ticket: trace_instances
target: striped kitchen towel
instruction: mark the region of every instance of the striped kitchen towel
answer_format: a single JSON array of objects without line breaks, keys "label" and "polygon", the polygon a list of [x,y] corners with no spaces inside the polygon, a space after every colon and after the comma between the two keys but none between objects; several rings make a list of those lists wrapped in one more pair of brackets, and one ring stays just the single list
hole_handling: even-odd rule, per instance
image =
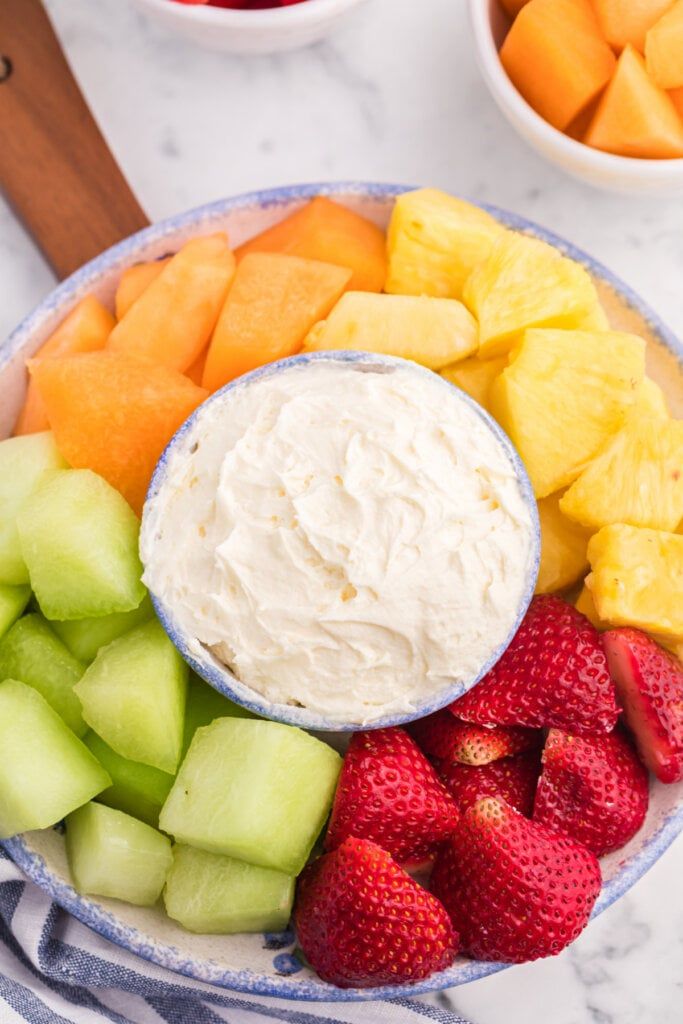
[{"label": "striped kitchen towel", "polygon": [[145,961],[103,939],[62,910],[34,884],[25,880],[19,869],[0,848],[0,1024],[218,1024],[252,1024],[275,1020],[291,1024],[404,1024],[470,1024],[462,1018],[421,999],[382,1000],[369,1003],[300,1003],[233,993],[182,977]]}]

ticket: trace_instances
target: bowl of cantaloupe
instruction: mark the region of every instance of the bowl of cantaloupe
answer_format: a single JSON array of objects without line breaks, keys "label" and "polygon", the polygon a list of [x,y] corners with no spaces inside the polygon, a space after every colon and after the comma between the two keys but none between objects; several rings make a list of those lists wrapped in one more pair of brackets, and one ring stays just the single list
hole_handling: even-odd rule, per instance
[{"label": "bowl of cantaloupe", "polygon": [[469,0],[470,16],[479,64],[493,98],[514,128],[539,152],[577,178],[603,188],[629,194],[676,195],[683,191],[683,3],[679,0],[646,0],[634,4],[620,0]]},{"label": "bowl of cantaloupe", "polygon": [[[347,1000],[406,995],[458,985],[500,969],[502,965],[458,956],[450,966],[412,985],[338,988],[320,979],[301,955],[289,923],[297,877],[316,848],[334,797],[344,746],[333,734],[318,735],[252,715],[192,673],[157,618],[140,576],[139,517],[156,463],[177,429],[208,394],[253,368],[304,351],[359,349],[415,360],[466,392],[499,420],[523,458],[538,501],[543,546],[537,594],[561,593],[600,628],[632,624],[683,654],[683,484],[679,467],[683,448],[683,346],[635,295],[587,255],[517,216],[472,205],[434,190],[372,184],[285,187],[216,202],[148,228],[103,254],[60,285],[0,348],[0,604],[0,834],[9,856],[52,898],[98,933],[159,965],[228,989],[296,999]],[[683,828],[683,784],[653,781],[646,821],[625,847],[601,859],[603,883],[596,914],[618,899],[657,859]],[[341,298],[333,267],[346,267]],[[475,317],[477,333],[461,329]]]}]

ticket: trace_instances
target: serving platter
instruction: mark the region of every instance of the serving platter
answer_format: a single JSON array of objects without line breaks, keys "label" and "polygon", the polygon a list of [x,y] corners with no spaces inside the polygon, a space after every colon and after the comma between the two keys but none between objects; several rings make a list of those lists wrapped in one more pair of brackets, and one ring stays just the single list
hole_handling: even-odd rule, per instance
[{"label": "serving platter", "polygon": [[[415,985],[362,990],[337,988],[319,980],[296,956],[294,934],[270,935],[202,936],[186,932],[157,909],[138,908],[119,902],[80,896],[71,886],[62,836],[57,829],[28,833],[2,843],[22,870],[60,905],[98,933],[143,958],[187,976],[231,990],[290,999],[336,1001],[367,1000],[407,996],[463,984],[509,966],[458,958],[452,967]],[[235,246],[290,213],[314,195],[327,195],[385,226],[395,197],[409,186],[358,182],[300,185],[251,193],[218,201],[157,223],[116,245],[77,271],[54,291],[19,326],[0,349],[0,437],[8,436],[24,398],[26,381],[25,360],[39,348],[73,304],[90,291],[106,303],[112,303],[116,280],[125,266],[174,252],[184,241],[197,234],[226,229]],[[544,229],[514,214],[488,206],[484,207],[504,225],[539,237],[586,266],[593,277],[613,326],[640,334],[647,339],[648,374],[663,388],[674,416],[683,416],[683,345],[632,290],[589,256]],[[683,783],[667,786],[654,782],[648,816],[642,829],[627,846],[602,860],[604,883],[594,916],[615,902],[651,867],[683,829]]]}]

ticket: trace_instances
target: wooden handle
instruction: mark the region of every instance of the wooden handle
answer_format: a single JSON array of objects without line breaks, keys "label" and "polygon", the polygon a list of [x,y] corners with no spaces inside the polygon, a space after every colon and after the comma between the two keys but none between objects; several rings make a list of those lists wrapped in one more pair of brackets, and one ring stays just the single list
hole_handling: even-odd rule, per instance
[{"label": "wooden handle", "polygon": [[59,278],[66,276],[108,247],[149,223],[112,155],[82,95],[40,0],[0,0],[0,186]]}]

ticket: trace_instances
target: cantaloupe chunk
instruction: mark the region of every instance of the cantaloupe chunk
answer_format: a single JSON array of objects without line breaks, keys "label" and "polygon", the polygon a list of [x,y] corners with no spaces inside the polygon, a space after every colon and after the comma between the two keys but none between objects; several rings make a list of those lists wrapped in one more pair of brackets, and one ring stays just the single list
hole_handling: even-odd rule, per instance
[{"label": "cantaloupe chunk", "polygon": [[629,157],[660,159],[683,157],[683,126],[671,98],[651,80],[647,73],[644,60],[633,47],[627,46],[620,57],[615,74],[599,104],[594,118],[584,140],[586,144],[607,152]]},{"label": "cantaloupe chunk", "polygon": [[208,354],[209,346],[202,350],[202,351],[192,364],[185,372],[185,376],[189,378],[195,385],[201,386]]},{"label": "cantaloupe chunk", "polygon": [[105,478],[124,495],[136,512],[140,513],[153,470],[162,451],[179,426],[207,396],[206,392],[175,371],[108,350],[55,360],[39,360],[29,366],[47,410],[58,448],[73,468],[91,468]]},{"label": "cantaloupe chunk", "polygon": [[[98,350],[103,348],[116,323],[112,314],[92,295],[88,295],[79,302],[35,355],[33,359],[61,356]],[[41,399],[34,382],[29,380],[25,402],[14,430],[15,435],[25,434],[48,430],[49,422]]]},{"label": "cantaloupe chunk", "polygon": [[683,86],[682,88],[674,89],[669,91],[669,95],[681,119],[683,119]]},{"label": "cantaloupe chunk", "polygon": [[212,338],[202,380],[203,386],[213,391],[235,378],[261,365],[293,355],[300,349],[308,332],[317,321],[326,317],[349,283],[351,270],[332,264],[283,254],[254,252],[247,255],[241,261]]},{"label": "cantaloupe chunk", "polygon": [[108,345],[111,350],[148,359],[157,364],[182,372],[190,366],[207,344],[216,323],[235,269],[235,258],[230,250],[224,232],[192,239],[183,246],[133,304],[111,334]]},{"label": "cantaloupe chunk", "polygon": [[605,87],[614,71],[615,57],[602,35],[589,0],[530,0],[516,18],[501,48],[500,57],[507,74],[526,101],[547,121],[556,128],[564,130]]},{"label": "cantaloupe chunk", "polygon": [[645,49],[646,65],[648,73],[657,86],[664,89],[675,89],[683,87],[683,0],[678,1],[651,27],[646,36]]},{"label": "cantaloupe chunk", "polygon": [[502,6],[505,10],[512,18],[516,17],[529,0],[501,0]]},{"label": "cantaloupe chunk", "polygon": [[646,34],[649,29],[672,4],[672,0],[591,0],[602,32],[610,45],[619,52],[629,44],[644,53]]},{"label": "cantaloupe chunk", "polygon": [[278,252],[331,263],[349,268],[353,273],[348,287],[354,290],[382,291],[386,276],[385,234],[375,224],[345,207],[325,197],[318,196],[291,215],[242,245],[235,251],[238,261],[251,252]]},{"label": "cantaloupe chunk", "polygon": [[117,320],[121,320],[129,310],[133,304],[159,275],[168,263],[171,257],[162,259],[135,264],[125,270],[122,274],[117,287],[115,298],[115,311]]}]

